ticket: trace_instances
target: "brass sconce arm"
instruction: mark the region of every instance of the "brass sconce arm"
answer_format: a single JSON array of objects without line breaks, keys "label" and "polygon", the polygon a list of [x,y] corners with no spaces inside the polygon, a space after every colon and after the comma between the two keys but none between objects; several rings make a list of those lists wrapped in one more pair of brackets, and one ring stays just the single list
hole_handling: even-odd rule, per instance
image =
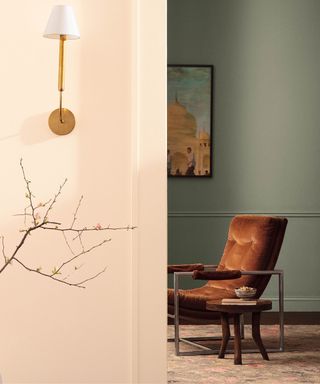
[{"label": "brass sconce arm", "polygon": [[59,114],[60,123],[64,125],[63,114],[63,110],[62,106],[63,96],[62,92],[64,91],[64,45],[66,38],[65,34],[60,36],[59,51],[59,61],[58,82],[58,90],[60,93]]},{"label": "brass sconce arm", "polygon": [[55,110],[50,114],[48,123],[51,130],[58,135],[64,135],[69,133],[74,129],[75,123],[75,117],[71,111],[63,107],[63,95],[65,78],[64,51],[64,47],[65,41],[70,39],[72,40],[80,38],[80,35],[72,7],[67,5],[56,5],[53,9],[49,18],[47,26],[44,35],[45,38],[59,39],[59,63],[58,78],[59,104],[59,108]]},{"label": "brass sconce arm", "polygon": [[64,91],[64,43],[66,39],[66,37],[65,35],[61,35],[60,37],[59,52],[59,64],[58,83],[58,89],[60,92]]}]

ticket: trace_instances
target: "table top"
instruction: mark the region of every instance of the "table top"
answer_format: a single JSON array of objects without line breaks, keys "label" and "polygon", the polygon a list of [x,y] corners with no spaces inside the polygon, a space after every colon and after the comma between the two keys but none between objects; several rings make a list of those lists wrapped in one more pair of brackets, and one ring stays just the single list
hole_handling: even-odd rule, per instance
[{"label": "table top", "polygon": [[234,304],[230,303],[226,304],[222,304],[222,300],[214,300],[207,302],[206,309],[210,311],[213,311],[229,313],[235,313],[254,312],[258,312],[272,309],[272,301],[270,300],[265,300],[259,299],[258,301],[257,299],[255,304]]}]

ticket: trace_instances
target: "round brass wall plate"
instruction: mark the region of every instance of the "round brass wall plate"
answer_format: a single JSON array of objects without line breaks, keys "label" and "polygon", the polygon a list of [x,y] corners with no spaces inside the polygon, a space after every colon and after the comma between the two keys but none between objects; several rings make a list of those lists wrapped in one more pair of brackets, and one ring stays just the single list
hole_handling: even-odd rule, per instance
[{"label": "round brass wall plate", "polygon": [[55,134],[60,135],[64,135],[68,134],[74,129],[75,125],[75,118],[73,113],[69,110],[65,108],[62,108],[62,112],[63,122],[60,121],[60,109],[57,109],[52,112],[49,117],[48,122],[50,128]]}]

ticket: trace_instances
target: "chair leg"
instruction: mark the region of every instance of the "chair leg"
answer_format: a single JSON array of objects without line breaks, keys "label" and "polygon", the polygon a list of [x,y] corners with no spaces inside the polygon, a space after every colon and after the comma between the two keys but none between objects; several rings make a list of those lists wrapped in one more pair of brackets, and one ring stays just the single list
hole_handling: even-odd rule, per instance
[{"label": "chair leg", "polygon": [[245,326],[244,318],[244,314],[241,314],[240,317],[240,329],[241,339],[245,339],[245,331],[244,324]]},{"label": "chair leg", "polygon": [[260,312],[253,312],[252,315],[252,335],[253,339],[258,347],[262,356],[264,360],[269,360],[269,358],[262,341],[260,331]]},{"label": "chair leg", "polygon": [[230,338],[229,318],[227,313],[221,313],[221,317],[222,333],[223,337],[219,353],[218,358],[224,358],[226,349]]},{"label": "chair leg", "polygon": [[234,314],[234,364],[239,365],[243,364],[242,363],[241,346],[240,324],[240,314]]}]

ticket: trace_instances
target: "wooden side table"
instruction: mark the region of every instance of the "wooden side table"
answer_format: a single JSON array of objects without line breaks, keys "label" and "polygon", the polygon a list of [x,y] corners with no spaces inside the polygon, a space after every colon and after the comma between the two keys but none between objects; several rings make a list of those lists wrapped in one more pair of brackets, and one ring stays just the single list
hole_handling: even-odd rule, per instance
[{"label": "wooden side table", "polygon": [[218,357],[220,358],[224,358],[225,353],[230,336],[229,319],[230,314],[233,318],[234,324],[234,364],[241,365],[242,363],[241,346],[240,323],[240,315],[244,313],[252,313],[252,337],[259,349],[264,360],[269,360],[269,358],[262,341],[260,331],[260,318],[261,312],[272,309],[272,302],[269,300],[259,300],[253,305],[226,304],[222,304],[222,300],[215,300],[207,303],[207,310],[211,311],[220,312],[223,337]]}]

